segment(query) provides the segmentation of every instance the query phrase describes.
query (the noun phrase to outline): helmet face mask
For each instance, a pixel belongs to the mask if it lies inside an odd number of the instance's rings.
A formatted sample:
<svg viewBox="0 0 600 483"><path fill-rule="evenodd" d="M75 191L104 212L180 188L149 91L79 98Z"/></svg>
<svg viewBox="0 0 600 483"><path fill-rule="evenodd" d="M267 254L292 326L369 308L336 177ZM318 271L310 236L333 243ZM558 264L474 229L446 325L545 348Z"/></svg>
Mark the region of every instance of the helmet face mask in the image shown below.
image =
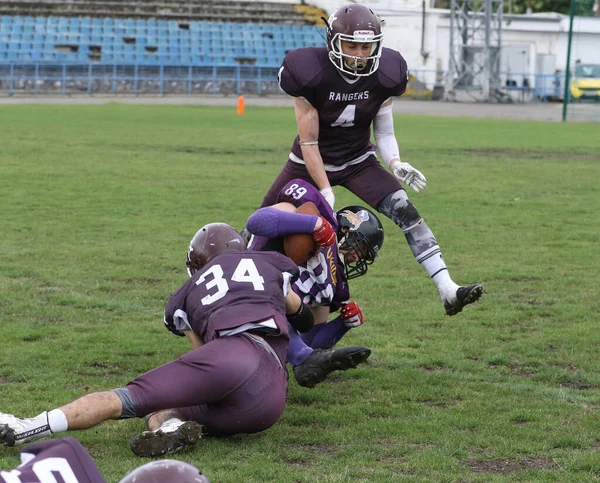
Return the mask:
<svg viewBox="0 0 600 483"><path fill-rule="evenodd" d="M368 266L372 264L377 257L377 253L373 250L368 242L364 239L364 235L357 232L348 232L338 247L344 259L346 279L348 280L362 276L367 272ZM356 256L357 260L353 260Z"/></svg>
<svg viewBox="0 0 600 483"><path fill-rule="evenodd" d="M381 55L383 35L381 31L381 22L370 8L358 4L352 4L340 8L329 17L327 31L327 44L330 60L338 70L345 74L356 77L369 76L377 70ZM369 55L365 56L350 55L344 52L344 41L359 44L370 44Z"/></svg>
<svg viewBox="0 0 600 483"><path fill-rule="evenodd" d="M384 232L381 223L375 214L366 208L359 206L349 206L339 210L336 214L338 225L337 237L339 250L344 260L346 280L350 280L364 275L369 267L375 260L384 240Z"/></svg>

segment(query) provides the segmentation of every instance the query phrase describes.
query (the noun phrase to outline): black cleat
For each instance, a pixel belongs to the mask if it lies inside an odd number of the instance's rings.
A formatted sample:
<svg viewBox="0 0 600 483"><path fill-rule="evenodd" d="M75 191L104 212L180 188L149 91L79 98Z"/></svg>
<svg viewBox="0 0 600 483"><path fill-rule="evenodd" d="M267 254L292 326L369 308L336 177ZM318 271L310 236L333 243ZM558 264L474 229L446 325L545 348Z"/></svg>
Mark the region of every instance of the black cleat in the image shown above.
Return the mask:
<svg viewBox="0 0 600 483"><path fill-rule="evenodd" d="M459 287L456 293L456 300L452 303L446 300L444 304L446 315L452 316L462 312L463 307L476 301L480 298L483 293L483 286L480 284L475 284L465 287Z"/></svg>
<svg viewBox="0 0 600 483"><path fill-rule="evenodd" d="M293 368L294 375L297 382L300 386L311 388L326 379L329 374L337 370L344 370L355 368L361 363L367 360L372 351L367 347L361 346L352 346L338 349L317 349L301 364Z"/></svg>
<svg viewBox="0 0 600 483"><path fill-rule="evenodd" d="M176 452L195 445L202 435L202 426L198 423L194 421L187 421L180 423L163 424L158 430L152 431L145 431L132 439L130 446L132 452L138 456L145 457L155 457Z"/></svg>

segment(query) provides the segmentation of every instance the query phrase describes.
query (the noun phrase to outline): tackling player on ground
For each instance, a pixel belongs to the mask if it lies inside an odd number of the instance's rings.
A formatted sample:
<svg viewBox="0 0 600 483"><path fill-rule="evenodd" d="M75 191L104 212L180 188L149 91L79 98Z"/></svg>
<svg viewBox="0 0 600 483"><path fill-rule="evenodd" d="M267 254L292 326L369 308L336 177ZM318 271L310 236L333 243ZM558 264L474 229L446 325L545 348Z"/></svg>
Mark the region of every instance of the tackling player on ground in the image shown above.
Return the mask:
<svg viewBox="0 0 600 483"><path fill-rule="evenodd" d="M159 456L196 442L202 434L227 435L264 431L275 423L284 411L287 389L287 373L284 366L288 343L288 320L308 330L313 325L312 313L289 287L299 274L298 267L288 258L276 252L249 252L238 231L223 223L212 223L201 228L191 241L186 262L190 277L169 299L165 311L165 325L169 330L190 340L193 350L173 361L139 376L125 386L112 391L90 393L52 411L45 411L33 418L20 418L0 412L0 442L10 447L69 430L79 430L91 428L107 420L149 416L156 411L175 408L174 414L161 421L160 431L143 433L131 442L132 452L142 456Z"/></svg>

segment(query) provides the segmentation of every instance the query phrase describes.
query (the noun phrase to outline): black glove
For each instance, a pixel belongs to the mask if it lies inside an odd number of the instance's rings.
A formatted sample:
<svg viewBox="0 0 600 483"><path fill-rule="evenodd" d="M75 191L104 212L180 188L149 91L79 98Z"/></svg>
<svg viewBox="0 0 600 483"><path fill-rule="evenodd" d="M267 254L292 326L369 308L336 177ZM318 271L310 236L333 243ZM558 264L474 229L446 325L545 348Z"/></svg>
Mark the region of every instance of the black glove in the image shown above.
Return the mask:
<svg viewBox="0 0 600 483"><path fill-rule="evenodd" d="M301 303L299 309L293 314L287 314L287 319L291 326L299 332L304 333L309 332L313 328L314 324L314 318L312 313L309 307L305 303Z"/></svg>

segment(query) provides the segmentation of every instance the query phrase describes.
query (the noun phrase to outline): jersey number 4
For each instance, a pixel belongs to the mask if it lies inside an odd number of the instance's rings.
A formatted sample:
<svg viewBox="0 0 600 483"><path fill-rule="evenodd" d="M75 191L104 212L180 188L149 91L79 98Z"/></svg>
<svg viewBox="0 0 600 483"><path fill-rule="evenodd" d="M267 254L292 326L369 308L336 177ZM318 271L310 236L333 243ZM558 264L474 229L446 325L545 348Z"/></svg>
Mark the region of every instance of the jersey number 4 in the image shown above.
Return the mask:
<svg viewBox="0 0 600 483"><path fill-rule="evenodd" d="M211 293L201 299L202 305L209 305L219 300L225 296L230 288L222 268L218 263L212 266L196 281L196 285L204 285L207 291L211 291L216 287L216 292ZM259 273L257 268L252 259L241 259L230 279L231 281L236 282L249 283L253 285L253 289L259 291L264 291L264 279Z"/></svg>
<svg viewBox="0 0 600 483"><path fill-rule="evenodd" d="M354 122L356 110L356 105L352 104L348 104L345 108L335 122L331 124L331 127L350 127L354 126Z"/></svg>

